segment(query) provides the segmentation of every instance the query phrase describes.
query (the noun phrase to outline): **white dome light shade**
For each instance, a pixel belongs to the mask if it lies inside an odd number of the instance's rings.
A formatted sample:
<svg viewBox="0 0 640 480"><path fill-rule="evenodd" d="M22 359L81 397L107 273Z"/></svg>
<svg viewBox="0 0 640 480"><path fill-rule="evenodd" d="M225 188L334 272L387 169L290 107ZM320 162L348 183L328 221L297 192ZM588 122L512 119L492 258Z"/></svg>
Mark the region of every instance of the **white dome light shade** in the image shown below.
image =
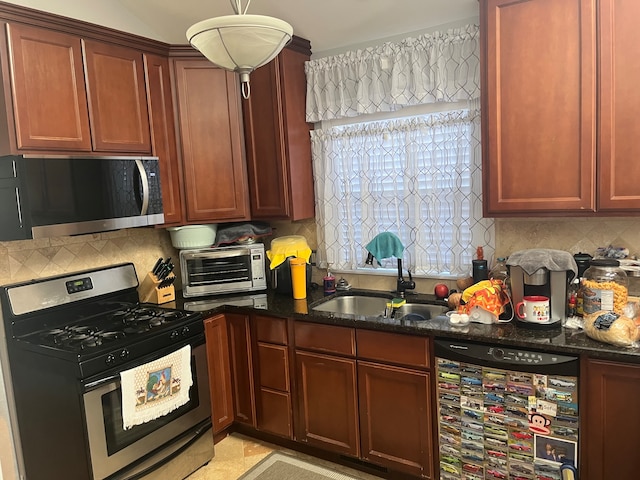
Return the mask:
<svg viewBox="0 0 640 480"><path fill-rule="evenodd" d="M272 60L292 38L293 28L285 21L271 17L259 15L236 14L208 19L195 24L188 29L186 35L190 44L204 55L212 63L224 69L240 73L240 78L243 84L249 84L249 73Z"/></svg>

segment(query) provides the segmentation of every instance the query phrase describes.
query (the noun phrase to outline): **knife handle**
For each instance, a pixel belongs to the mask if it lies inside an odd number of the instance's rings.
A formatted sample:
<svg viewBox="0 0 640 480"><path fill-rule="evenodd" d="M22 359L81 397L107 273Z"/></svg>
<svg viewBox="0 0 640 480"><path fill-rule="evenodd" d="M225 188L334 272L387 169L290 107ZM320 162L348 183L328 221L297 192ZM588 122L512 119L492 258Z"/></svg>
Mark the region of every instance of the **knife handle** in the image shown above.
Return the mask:
<svg viewBox="0 0 640 480"><path fill-rule="evenodd" d="M157 273L158 269L162 263L163 262L163 258L161 256L156 262L152 270L151 271L154 275Z"/></svg>

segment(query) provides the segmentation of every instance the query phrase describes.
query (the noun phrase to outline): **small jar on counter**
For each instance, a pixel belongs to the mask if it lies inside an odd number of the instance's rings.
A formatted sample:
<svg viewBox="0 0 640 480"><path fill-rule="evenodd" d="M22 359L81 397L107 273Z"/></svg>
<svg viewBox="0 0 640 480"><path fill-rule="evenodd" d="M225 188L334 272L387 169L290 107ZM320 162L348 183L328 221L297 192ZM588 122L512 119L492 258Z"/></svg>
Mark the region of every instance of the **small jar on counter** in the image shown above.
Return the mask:
<svg viewBox="0 0 640 480"><path fill-rule="evenodd" d="M583 310L585 315L600 311L612 311L618 314L622 314L628 298L628 279L625 271L620 268L618 260L605 258L603 259L591 259L589 268L585 271L581 282L580 289L582 296L582 302Z"/></svg>

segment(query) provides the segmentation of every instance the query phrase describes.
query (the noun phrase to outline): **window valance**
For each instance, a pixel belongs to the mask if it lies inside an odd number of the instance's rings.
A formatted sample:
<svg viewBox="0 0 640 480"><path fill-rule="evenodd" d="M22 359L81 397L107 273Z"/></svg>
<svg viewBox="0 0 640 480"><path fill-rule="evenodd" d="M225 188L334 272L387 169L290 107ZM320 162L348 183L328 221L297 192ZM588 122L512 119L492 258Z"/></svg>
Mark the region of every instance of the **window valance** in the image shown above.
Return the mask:
<svg viewBox="0 0 640 480"><path fill-rule="evenodd" d="M414 38L407 38L395 43L389 42L378 46L314 60L307 62L305 68L307 79L307 121L316 122L373 113L394 111L402 107L437 102L451 102L480 98L479 31L478 25L468 25L461 28L421 35Z"/></svg>

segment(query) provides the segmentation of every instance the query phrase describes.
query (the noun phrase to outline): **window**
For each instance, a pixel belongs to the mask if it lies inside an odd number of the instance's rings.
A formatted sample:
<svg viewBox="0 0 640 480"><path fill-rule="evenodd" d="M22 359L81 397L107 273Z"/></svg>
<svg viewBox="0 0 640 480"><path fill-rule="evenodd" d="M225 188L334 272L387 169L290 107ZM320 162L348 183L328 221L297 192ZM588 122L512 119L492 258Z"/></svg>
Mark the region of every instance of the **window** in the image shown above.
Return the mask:
<svg viewBox="0 0 640 480"><path fill-rule="evenodd" d="M376 234L387 231L397 234L405 247L403 262L416 275L434 277L455 277L468 274L476 245L482 245L489 256L493 250L493 220L481 218L480 125L479 110L471 108L458 109L403 118L396 114L389 119L363 122L362 117L352 118L348 124L317 129L312 134L312 142L316 188L319 254L320 265L336 271L362 271L367 254L366 245ZM396 259L381 260L382 267L396 270Z"/></svg>

